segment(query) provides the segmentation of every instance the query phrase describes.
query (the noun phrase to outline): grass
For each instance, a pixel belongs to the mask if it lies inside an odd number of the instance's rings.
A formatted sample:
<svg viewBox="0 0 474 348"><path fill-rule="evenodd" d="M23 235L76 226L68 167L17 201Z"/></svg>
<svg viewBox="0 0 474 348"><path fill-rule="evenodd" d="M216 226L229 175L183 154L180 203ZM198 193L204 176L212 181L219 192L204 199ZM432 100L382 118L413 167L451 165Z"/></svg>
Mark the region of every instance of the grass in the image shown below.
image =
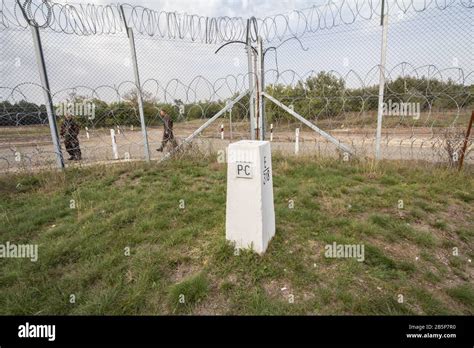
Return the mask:
<svg viewBox="0 0 474 348"><path fill-rule="evenodd" d="M474 290L471 285L470 287L468 284L464 284L447 290L448 295L449 295L454 299L464 304L469 308L470 306L470 308L474 307Z"/></svg>
<svg viewBox="0 0 474 348"><path fill-rule="evenodd" d="M209 289L209 284L205 275L200 273L170 287L168 302L170 307L174 309L173 312L182 311L186 312L191 311L202 300L206 297Z"/></svg>
<svg viewBox="0 0 474 348"><path fill-rule="evenodd" d="M246 250L236 253L225 240L226 167L211 157L191 158L185 157L159 165L134 163L123 165L69 169L63 173L52 172L0 176L0 217L0 243L39 244L39 258L36 263L26 259L0 259L0 314L267 314L389 314L474 314L472 267L474 237L472 197L474 182L471 167L460 173L429 164L384 162L375 167L369 163L350 163L306 157L285 157L274 154L274 197L277 228L276 234L263 257ZM324 257L324 246L335 242L341 244L362 244L365 248L364 263L352 259L332 259ZM454 246L459 254L453 255Z"/></svg>

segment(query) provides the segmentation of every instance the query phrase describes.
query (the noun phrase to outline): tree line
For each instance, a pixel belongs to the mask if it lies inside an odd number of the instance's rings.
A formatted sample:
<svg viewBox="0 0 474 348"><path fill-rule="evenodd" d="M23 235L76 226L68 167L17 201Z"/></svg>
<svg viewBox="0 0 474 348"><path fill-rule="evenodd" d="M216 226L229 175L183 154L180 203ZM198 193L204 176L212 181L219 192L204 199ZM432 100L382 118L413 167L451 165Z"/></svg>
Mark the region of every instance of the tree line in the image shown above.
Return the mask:
<svg viewBox="0 0 474 348"><path fill-rule="evenodd" d="M322 119L344 117L345 113L358 113L378 110L378 85L353 88L349 87L344 80L328 72L323 72L292 85L284 84L266 85L266 92L290 107L307 119ZM470 107L474 107L474 85L468 86L456 83L452 80L442 81L437 79L422 77L400 77L385 84L384 100L399 103L419 103L421 111L439 111ZM71 93L66 102L74 104L87 102L94 105L93 115L83 115L75 119L82 126L107 127L118 125L141 125L138 109L138 100L136 91L131 91L122 96L121 101L108 102L95 98L91 99ZM158 101L149 92L142 92L145 121L148 126L155 126L163 124L159 115L159 109L165 109L176 122L187 120L210 118L225 106L226 100L208 101L201 101L194 103L186 103L180 100L166 103ZM47 124L46 106L22 100L13 104L8 101L0 102L0 126L11 126L41 124ZM268 121L275 122L293 118L268 100L265 105ZM232 108L232 116L235 120L246 119L249 113L249 97L246 96ZM60 120L62 115L56 111L56 117Z"/></svg>

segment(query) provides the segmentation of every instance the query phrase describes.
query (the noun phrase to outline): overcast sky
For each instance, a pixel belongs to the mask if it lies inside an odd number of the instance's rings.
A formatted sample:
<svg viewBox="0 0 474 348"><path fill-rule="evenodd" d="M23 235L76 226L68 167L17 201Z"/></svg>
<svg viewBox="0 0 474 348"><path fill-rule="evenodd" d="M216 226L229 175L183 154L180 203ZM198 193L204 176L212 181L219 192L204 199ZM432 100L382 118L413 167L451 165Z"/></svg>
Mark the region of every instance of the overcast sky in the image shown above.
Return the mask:
<svg viewBox="0 0 474 348"><path fill-rule="evenodd" d="M322 0L225 0L127 0L119 3L127 3L133 5L142 6L157 10L170 11L174 11L205 16L215 17L219 16L242 17L246 18L251 16L262 17L290 11L297 9L306 8L314 5L325 4L327 1ZM82 0L70 1L62 0L56 2L71 3L85 3L108 4L112 1L98 0L94 1L86 0Z"/></svg>
<svg viewBox="0 0 474 348"><path fill-rule="evenodd" d="M246 53L242 45L229 45L216 54L216 50L220 45L167 40L136 34L136 45L141 82L161 100L183 99L187 101L224 98L245 88L245 75L248 69ZM273 71L285 72L278 82L292 83L307 76L308 72L330 71L346 79L350 87L378 84L378 70L375 69L380 62L381 30L378 17L368 21L361 20L353 24L316 32L305 37L300 44L296 41L288 42L278 49L277 54L271 50L266 57L267 83L275 82ZM402 16L393 15L390 19L388 40L387 67L397 74L414 73L411 67L423 67L417 73L430 73L429 64L443 70L443 75L459 81L459 67L467 75L473 76L472 10L458 6L444 11L434 9L421 13L412 12ZM129 42L125 35L103 35L81 36L47 32L42 29L42 41L51 87L58 102L69 92L68 88L80 86L81 94L92 93L87 88L93 89L104 99L118 99L117 92L121 95L132 89L133 74ZM240 16L245 18L252 16L262 17L318 4L305 0L191 0L129 0L128 3L160 10L184 12L206 16ZM22 84L19 89L28 99L37 101L42 99L40 89L31 83L39 83L38 73L30 30L4 30L0 32L1 46L0 54L1 68L0 86L14 87ZM8 91L0 89L0 98L8 98ZM69 3L88 3L88 1L77 0ZM98 0L96 4L107 4L111 2ZM404 73L402 67L404 62L409 63ZM15 100L23 97L16 93Z"/></svg>

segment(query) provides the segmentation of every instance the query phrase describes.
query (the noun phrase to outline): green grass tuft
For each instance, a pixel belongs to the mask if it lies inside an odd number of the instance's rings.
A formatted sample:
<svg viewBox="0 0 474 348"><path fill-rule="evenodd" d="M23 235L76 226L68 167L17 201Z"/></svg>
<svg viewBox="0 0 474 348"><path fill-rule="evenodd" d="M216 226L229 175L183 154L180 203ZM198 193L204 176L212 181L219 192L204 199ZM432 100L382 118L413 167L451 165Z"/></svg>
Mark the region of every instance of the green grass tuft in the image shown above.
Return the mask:
<svg viewBox="0 0 474 348"><path fill-rule="evenodd" d="M446 292L454 299L465 305L469 310L468 311L469 314L474 314L474 289L472 285L473 284L463 284L456 287L448 289L447 290Z"/></svg>
<svg viewBox="0 0 474 348"><path fill-rule="evenodd" d="M170 287L169 292L168 302L173 312L189 312L200 302L207 296L209 289L209 282L204 274L200 273Z"/></svg>

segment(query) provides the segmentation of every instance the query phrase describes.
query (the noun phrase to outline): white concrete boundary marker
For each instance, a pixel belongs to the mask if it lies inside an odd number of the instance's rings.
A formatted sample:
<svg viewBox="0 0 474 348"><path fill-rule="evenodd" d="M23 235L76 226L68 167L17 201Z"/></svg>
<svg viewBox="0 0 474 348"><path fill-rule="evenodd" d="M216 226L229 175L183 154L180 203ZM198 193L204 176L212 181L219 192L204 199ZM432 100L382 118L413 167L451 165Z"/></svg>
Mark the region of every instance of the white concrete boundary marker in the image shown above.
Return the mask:
<svg viewBox="0 0 474 348"><path fill-rule="evenodd" d="M273 197L272 166L270 142L260 141L244 140L229 145L228 152L227 187L226 222L226 239L232 242L237 249L251 249L262 255L266 250L270 241L275 234L275 217Z"/></svg>
<svg viewBox="0 0 474 348"><path fill-rule="evenodd" d="M299 133L300 129L298 128L296 128L295 131L295 154L297 155L299 152Z"/></svg>
<svg viewBox="0 0 474 348"><path fill-rule="evenodd" d="M118 151L117 146L115 134L115 130L114 129L110 129L112 143L112 147L114 158L115 160L119 159Z"/></svg>

